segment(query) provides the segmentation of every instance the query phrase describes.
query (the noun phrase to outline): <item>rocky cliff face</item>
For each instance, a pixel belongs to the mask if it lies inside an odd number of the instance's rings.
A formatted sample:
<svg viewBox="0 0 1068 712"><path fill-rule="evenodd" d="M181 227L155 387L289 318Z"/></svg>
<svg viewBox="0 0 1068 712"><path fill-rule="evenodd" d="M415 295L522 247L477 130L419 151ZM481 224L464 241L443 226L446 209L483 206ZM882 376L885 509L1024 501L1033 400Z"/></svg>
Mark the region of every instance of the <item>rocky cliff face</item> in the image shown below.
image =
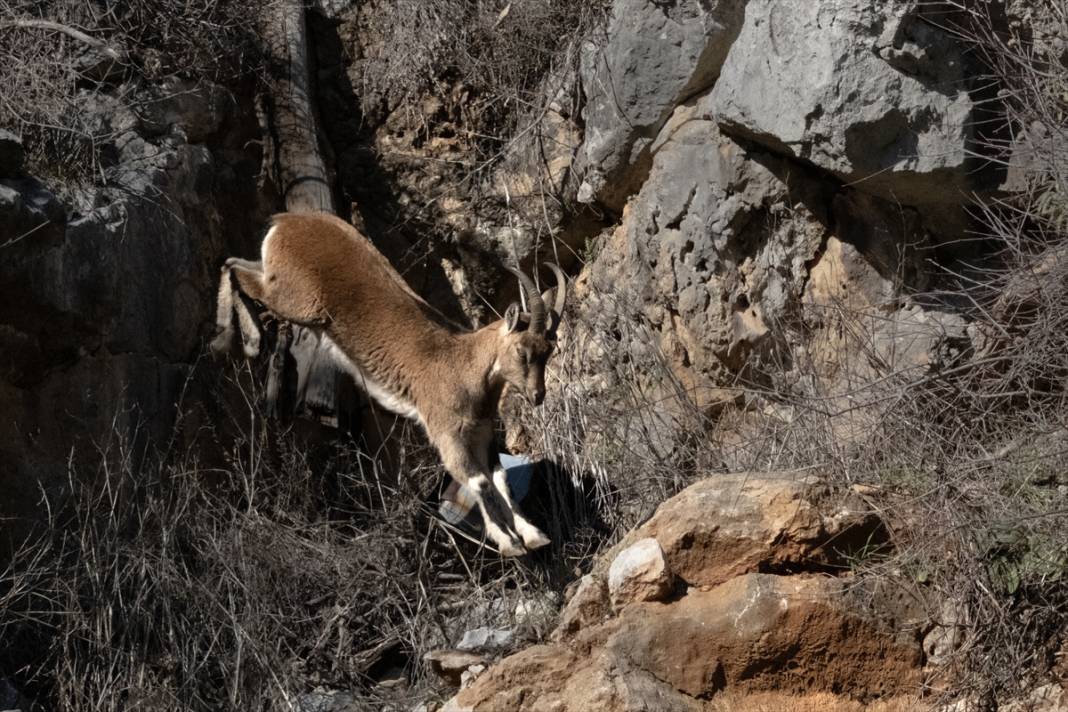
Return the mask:
<svg viewBox="0 0 1068 712"><path fill-rule="evenodd" d="M258 153L247 146L256 126L249 105L216 85L195 87L178 84L142 89L134 111L127 100L101 93L94 117L108 126L99 133L115 137L105 151L107 186L61 196L23 171L21 161L5 161L0 179L0 285L5 296L0 313L0 398L5 413L0 428L0 516L32 518L45 495L53 504L72 467L111 438L166 442L181 387L211 330L217 264L223 252L251 250L265 213L257 189ZM4 533L15 536L22 528L15 526Z"/></svg>
<svg viewBox="0 0 1068 712"><path fill-rule="evenodd" d="M918 3L844 2L814 4L750 3L615 3L614 22L647 22L638 31L613 33L582 67L587 97L585 139L574 168L583 176L577 197L619 209L630 196L620 222L586 270L593 291L608 294L630 291L660 330L664 348L698 385L698 400L730 397L717 390L751 366L774 362L781 374L805 331L817 330L835 305L877 309L887 318L888 334L897 322L913 325L918 343L908 356L916 359L945 339L962 336L963 324L937 312L919 318L900 297L908 290L928 286L929 261L940 257L939 246L959 238L966 224L962 206L997 176L975 156L973 130L979 111L968 81L966 52L951 38L927 21ZM666 23L693 38L669 43L657 23ZM641 70L629 70L621 57L642 59ZM607 86L619 111L605 111ZM891 371L905 362L896 354L884 366ZM700 41L683 59L675 53ZM594 296L589 308L603 309Z"/></svg>

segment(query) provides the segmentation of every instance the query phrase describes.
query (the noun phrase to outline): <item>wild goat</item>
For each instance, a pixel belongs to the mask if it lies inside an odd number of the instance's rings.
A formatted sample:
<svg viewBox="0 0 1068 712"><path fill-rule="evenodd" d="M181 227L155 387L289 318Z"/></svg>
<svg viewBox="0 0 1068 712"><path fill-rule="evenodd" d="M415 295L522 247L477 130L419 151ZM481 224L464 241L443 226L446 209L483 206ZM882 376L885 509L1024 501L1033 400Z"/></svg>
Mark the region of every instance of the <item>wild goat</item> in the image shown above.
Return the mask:
<svg viewBox="0 0 1068 712"><path fill-rule="evenodd" d="M513 302L502 319L475 331L466 331L452 324L412 291L400 275L364 235L338 217L322 214L276 214L261 245L261 262L230 258L223 265L218 300L217 322L220 330L212 347L227 353L233 340L232 316L236 312L247 356L259 353L259 327L235 290L239 290L281 319L312 328L328 341L333 356L378 403L396 413L420 422L451 476L474 492L488 534L504 556L516 556L550 543L547 537L516 510L493 443L493 422L506 383L540 406L545 396L545 365L554 348L556 329L566 301L566 279L557 265L549 265L558 280L554 304L548 309L549 292L539 295L531 278L515 270L528 305L529 313Z"/></svg>

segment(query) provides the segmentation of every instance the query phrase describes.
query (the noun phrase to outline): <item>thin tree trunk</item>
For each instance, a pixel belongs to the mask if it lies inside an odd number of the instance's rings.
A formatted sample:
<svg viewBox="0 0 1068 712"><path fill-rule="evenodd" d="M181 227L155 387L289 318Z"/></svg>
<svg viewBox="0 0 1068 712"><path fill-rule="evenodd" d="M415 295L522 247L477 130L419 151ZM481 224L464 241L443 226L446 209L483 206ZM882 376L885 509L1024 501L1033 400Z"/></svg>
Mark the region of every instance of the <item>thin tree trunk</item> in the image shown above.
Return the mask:
<svg viewBox="0 0 1068 712"><path fill-rule="evenodd" d="M275 144L278 178L286 209L292 212L322 211L335 212L329 175L318 142L318 126L311 90L305 10L301 0L275 0L262 9L260 18L268 56L270 91L273 109L271 118Z"/></svg>

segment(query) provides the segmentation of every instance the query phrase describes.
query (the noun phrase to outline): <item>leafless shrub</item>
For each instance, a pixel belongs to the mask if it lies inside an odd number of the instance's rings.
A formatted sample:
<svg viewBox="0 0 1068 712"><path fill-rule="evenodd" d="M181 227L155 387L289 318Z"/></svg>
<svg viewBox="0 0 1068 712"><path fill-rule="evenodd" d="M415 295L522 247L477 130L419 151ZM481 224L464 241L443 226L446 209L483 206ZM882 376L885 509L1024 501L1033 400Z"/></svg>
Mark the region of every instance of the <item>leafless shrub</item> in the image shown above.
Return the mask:
<svg viewBox="0 0 1068 712"><path fill-rule="evenodd" d="M567 329L548 374L552 396L539 409L524 407L516 422L522 422L523 449L542 454L562 471L571 474L577 487L588 489L601 523L596 535L560 553L580 570L589 565L596 550L611 544L650 515L660 503L717 466L717 451L706 435L713 422L694 402L693 395L672 369L670 360L658 347L658 336L635 297L625 293L588 295L579 323Z"/></svg>
<svg viewBox="0 0 1068 712"><path fill-rule="evenodd" d="M604 1L575 3L564 0L435 0L428 2L406 0L390 4L389 12L373 12L366 35L379 39L363 63L361 92L365 113L375 113L379 101L392 108L404 102L418 100L423 93L457 83L471 91L471 105L466 108L468 129L499 145L516 133L517 120L541 110L541 82L553 64L568 56L564 49L603 22L609 3Z"/></svg>
<svg viewBox="0 0 1068 712"><path fill-rule="evenodd" d="M23 0L0 0L0 124L21 134L27 143L30 171L61 183L99 181L108 159L103 151L116 132L99 105L100 95L110 95L126 106L136 105L138 82L174 77L195 81L231 82L255 71L260 65L258 40L249 23L260 4L241 0L199 0L178 5L164 0L142 0L120 3L99 3L88 0L53 0L46 2Z"/></svg>

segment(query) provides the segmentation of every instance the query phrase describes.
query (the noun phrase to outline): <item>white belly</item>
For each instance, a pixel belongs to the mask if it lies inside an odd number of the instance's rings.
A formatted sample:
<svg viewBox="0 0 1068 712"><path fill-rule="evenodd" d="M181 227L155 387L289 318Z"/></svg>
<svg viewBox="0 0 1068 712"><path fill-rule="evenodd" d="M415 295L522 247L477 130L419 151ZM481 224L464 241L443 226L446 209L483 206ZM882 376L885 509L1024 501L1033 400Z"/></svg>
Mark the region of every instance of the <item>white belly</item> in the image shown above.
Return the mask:
<svg viewBox="0 0 1068 712"><path fill-rule="evenodd" d="M422 424L423 420L417 409L411 402L390 390L366 374L325 334L321 334L321 338L328 347L332 358L348 373L352 376L358 386L364 390L377 403L384 408L401 416L415 420Z"/></svg>

